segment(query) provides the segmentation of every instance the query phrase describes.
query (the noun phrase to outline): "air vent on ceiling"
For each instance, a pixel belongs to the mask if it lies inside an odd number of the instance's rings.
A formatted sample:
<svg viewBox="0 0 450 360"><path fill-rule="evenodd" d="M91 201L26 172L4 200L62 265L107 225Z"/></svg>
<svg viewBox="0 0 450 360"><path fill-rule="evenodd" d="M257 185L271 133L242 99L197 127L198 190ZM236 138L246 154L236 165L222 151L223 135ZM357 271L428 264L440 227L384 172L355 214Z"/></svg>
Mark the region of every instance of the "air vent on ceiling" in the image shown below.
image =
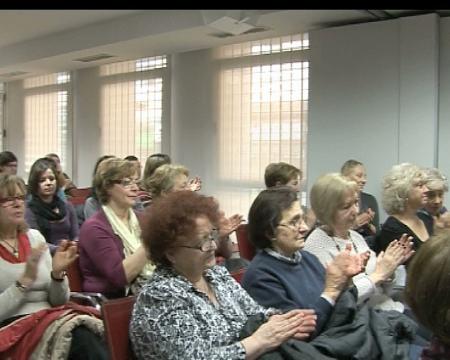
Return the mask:
<svg viewBox="0 0 450 360"><path fill-rule="evenodd" d="M261 27L255 27L251 29L250 29L243 33L238 35L243 35L261 32L270 30L270 28L269 27L265 27L259 26ZM223 32L219 33L212 33L208 35L219 38L224 38L237 36L239 36L234 34Z"/></svg>
<svg viewBox="0 0 450 360"><path fill-rule="evenodd" d="M75 59L72 61L85 62L92 62L106 59L110 58L115 57L114 55L106 54L98 54L94 55L88 56L81 58Z"/></svg>
<svg viewBox="0 0 450 360"><path fill-rule="evenodd" d="M28 74L28 72L22 71L13 71L8 73L0 74L0 77L9 78L18 76L26 74Z"/></svg>

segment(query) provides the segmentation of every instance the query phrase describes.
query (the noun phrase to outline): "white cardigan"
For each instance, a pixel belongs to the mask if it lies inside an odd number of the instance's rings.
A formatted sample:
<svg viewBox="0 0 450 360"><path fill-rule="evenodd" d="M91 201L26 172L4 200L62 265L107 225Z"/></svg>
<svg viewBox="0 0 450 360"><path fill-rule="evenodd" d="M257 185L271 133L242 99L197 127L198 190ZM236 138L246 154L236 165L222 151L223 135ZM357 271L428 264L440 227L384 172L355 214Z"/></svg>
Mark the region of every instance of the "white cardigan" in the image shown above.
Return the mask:
<svg viewBox="0 0 450 360"><path fill-rule="evenodd" d="M52 258L48 249L42 256L39 263L39 268L37 278L30 288L25 292L18 289L15 285L16 280L20 278L24 271L25 263L13 264L0 258L0 322L14 316L32 313L47 308L64 304L68 301L70 294L67 277L61 282L53 281L50 276L52 268ZM38 230L30 229L27 233L31 246L36 247L40 243L46 243L44 238Z"/></svg>

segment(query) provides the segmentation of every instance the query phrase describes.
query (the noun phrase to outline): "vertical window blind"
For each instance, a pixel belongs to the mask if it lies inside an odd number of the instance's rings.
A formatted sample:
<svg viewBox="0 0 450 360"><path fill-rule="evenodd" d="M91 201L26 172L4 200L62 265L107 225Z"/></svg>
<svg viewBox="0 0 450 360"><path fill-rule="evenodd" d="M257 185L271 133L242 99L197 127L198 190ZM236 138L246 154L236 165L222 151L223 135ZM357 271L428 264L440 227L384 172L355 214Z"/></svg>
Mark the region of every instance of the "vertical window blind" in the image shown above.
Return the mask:
<svg viewBox="0 0 450 360"><path fill-rule="evenodd" d="M111 154L122 158L128 155L136 155L144 165L147 156L157 152L161 152L163 111L163 92L165 88L165 81L167 66L167 56L162 56L155 57L104 65L100 67L100 75L102 80L101 95L101 148L102 154Z"/></svg>
<svg viewBox="0 0 450 360"><path fill-rule="evenodd" d="M221 188L219 198L225 210L247 214L250 204L264 185L264 170L269 163L284 161L300 168L306 178L306 158L308 103L309 87L308 83L309 73L308 49L309 43L307 33L284 37L224 46L215 53L220 62L219 117L219 181Z"/></svg>
<svg viewBox="0 0 450 360"><path fill-rule="evenodd" d="M24 103L25 133L25 172L28 173L31 166L37 159L44 156L48 153L57 153L61 160L62 168L67 171L69 164L68 154L69 136L68 126L71 115L71 110L69 112L71 92L70 84L71 78L69 72L62 72L25 79L23 82L25 94Z"/></svg>

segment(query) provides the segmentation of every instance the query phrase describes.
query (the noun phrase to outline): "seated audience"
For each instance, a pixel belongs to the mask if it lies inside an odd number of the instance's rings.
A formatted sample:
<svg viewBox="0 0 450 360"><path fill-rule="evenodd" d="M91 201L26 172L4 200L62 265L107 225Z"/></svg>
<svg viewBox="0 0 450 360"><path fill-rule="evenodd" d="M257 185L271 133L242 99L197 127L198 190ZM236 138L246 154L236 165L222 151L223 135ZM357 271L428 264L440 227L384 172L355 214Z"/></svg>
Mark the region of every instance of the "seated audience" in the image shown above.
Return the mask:
<svg viewBox="0 0 450 360"><path fill-rule="evenodd" d="M317 315L317 326L308 343L322 353L337 359L371 359L390 358L394 352L399 359L417 359L425 340L414 335L417 326L413 320L399 312L375 310L366 304L357 304L358 289L352 286L347 289L351 279L362 274L363 266L367 261L367 253L355 254L350 243L345 244L335 256L324 266L314 254L302 249L308 228L303 219L303 214L295 192L289 186L264 190L257 197L249 210L249 239L261 250L253 259L243 277L242 285L256 301L264 306L273 306L285 310L309 308L314 309Z"/></svg>
<svg viewBox="0 0 450 360"><path fill-rule="evenodd" d="M367 180L366 171L364 166L361 162L354 160L347 160L341 168L341 174L356 182L358 186L359 206L359 212L355 220L355 223L353 229L359 233L365 238L372 237L376 234L379 229L379 212L377 200L374 196L363 191Z"/></svg>
<svg viewBox="0 0 450 360"><path fill-rule="evenodd" d="M424 243L412 260L408 268L408 273L405 291L405 299L420 323L430 330L434 334L429 346L423 350L421 359L426 360L443 360L450 359L450 320L449 316L450 302L450 263L450 233L448 229L441 230Z"/></svg>
<svg viewBox="0 0 450 360"><path fill-rule="evenodd" d="M31 166L28 184L28 189L31 196L27 203L25 217L29 227L40 231L49 245L50 251L53 254L61 240L77 240L79 231L77 216L73 205L61 199L57 194L58 183L57 182L57 174L54 161L47 158L40 158Z"/></svg>
<svg viewBox="0 0 450 360"><path fill-rule="evenodd" d="M95 175L94 182L95 191L101 204L101 209L84 222L81 228L79 240L80 256L80 265L83 281L82 285L84 291L101 293L108 298L116 298L126 296L130 291L133 295L138 292L143 281L153 273L153 267L147 260L145 252L140 239L141 229L136 215L132 209L138 190L138 181L136 167L131 162L115 158L105 160L103 170Z"/></svg>
<svg viewBox="0 0 450 360"><path fill-rule="evenodd" d="M270 188L261 192L256 198L250 208L248 219L249 240L260 250L252 260L243 277L242 285L259 304L286 310L302 308L312 308L318 316L316 332L320 332L331 315L334 304L340 294L346 287L350 276L361 271L361 265L362 258L358 256L351 256L344 251L340 257L326 269L314 255L302 250L304 246L304 237L308 230L296 193L288 186ZM341 268L337 265L347 256L354 269Z"/></svg>
<svg viewBox="0 0 450 360"><path fill-rule="evenodd" d="M369 306L384 310L394 310L404 312L404 306L401 302L395 301L391 298L392 280L397 267L409 259L413 253L411 249L412 244L406 235L399 237L400 241L394 240L386 250L377 257L374 251L370 249L361 234L352 229L359 212L359 194L360 188L357 183L338 173L331 173L319 177L314 183L311 189L310 200L313 210L322 225L314 230L307 238L305 250L315 255L324 266L349 244L353 253L360 254L366 253L370 255L364 272L353 277L352 282L358 291L358 299L360 303L368 301Z"/></svg>
<svg viewBox="0 0 450 360"><path fill-rule="evenodd" d="M436 168L424 168L425 178L425 184L428 190L426 193L426 205L418 211L430 216L428 217L433 220L434 228L450 228L450 215L443 203L444 199L444 195L448 190L448 182L446 177Z"/></svg>
<svg viewBox="0 0 450 360"><path fill-rule="evenodd" d="M282 314L276 314L276 309L266 309L258 305L229 274L223 267L215 266L214 252L216 248L217 232L220 217L217 202L212 199L190 191L184 191L177 193L171 193L157 199L152 206L159 211L149 211L145 220L143 239L149 257L157 266L154 274L142 289L136 300L130 325L130 336L136 359L255 359L292 338L305 339L314 328L315 322L313 313L295 310ZM251 335L240 339L240 333L252 315L260 315L268 320Z"/></svg>
<svg viewBox="0 0 450 360"><path fill-rule="evenodd" d="M6 174L15 175L17 174L18 160L15 154L10 151L4 151L0 153L0 174Z"/></svg>
<svg viewBox="0 0 450 360"><path fill-rule="evenodd" d="M103 339L103 325L95 308L67 304L70 292L65 271L77 257L77 246L75 242L62 240L52 258L45 240L37 230L28 230L24 217L26 187L22 179L12 175L4 175L0 176L0 268L1 272L0 283L0 347L1 357L7 359L48 359L52 358L83 359L108 359L107 351Z"/></svg>
<svg viewBox="0 0 450 360"><path fill-rule="evenodd" d="M377 240L380 251L386 249L392 241L400 238L404 233L413 238L413 249L417 252L422 244L433 234L433 221L426 215L417 211L425 206L427 198L427 193L426 178L423 170L413 164L407 163L403 163L398 165L394 165L384 177L382 187L382 202L385 210L389 216L383 224Z"/></svg>

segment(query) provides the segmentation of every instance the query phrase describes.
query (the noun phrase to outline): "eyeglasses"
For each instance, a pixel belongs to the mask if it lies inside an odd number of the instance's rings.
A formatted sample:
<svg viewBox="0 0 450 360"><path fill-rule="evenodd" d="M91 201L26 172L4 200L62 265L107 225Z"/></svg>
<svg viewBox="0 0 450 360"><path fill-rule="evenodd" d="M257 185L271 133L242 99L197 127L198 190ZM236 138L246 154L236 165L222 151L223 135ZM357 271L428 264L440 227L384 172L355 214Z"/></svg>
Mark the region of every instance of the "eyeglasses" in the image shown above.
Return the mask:
<svg viewBox="0 0 450 360"><path fill-rule="evenodd" d="M287 227L293 229L299 229L302 223L303 221L304 223L304 218L302 217L298 217L300 218L295 218L290 221L289 222L285 224L283 223L279 223L278 226L282 226Z"/></svg>
<svg viewBox="0 0 450 360"><path fill-rule="evenodd" d="M199 250L203 252L207 252L216 249L218 240L219 240L219 233L218 229L212 229L212 230L205 238L201 245L195 246L181 245L173 246L176 247L180 247L194 249Z"/></svg>
<svg viewBox="0 0 450 360"><path fill-rule="evenodd" d="M25 201L26 197L25 195L19 195L17 196L13 196L4 198L0 198L0 205L3 207L9 207L13 206L16 201L23 202Z"/></svg>
<svg viewBox="0 0 450 360"><path fill-rule="evenodd" d="M133 185L137 185L138 187L141 183L142 182L138 179L131 179L125 178L125 179L113 181L113 183L118 184L119 184L124 187L130 187Z"/></svg>

